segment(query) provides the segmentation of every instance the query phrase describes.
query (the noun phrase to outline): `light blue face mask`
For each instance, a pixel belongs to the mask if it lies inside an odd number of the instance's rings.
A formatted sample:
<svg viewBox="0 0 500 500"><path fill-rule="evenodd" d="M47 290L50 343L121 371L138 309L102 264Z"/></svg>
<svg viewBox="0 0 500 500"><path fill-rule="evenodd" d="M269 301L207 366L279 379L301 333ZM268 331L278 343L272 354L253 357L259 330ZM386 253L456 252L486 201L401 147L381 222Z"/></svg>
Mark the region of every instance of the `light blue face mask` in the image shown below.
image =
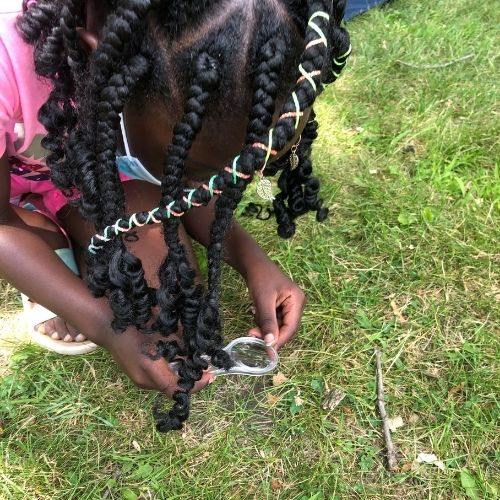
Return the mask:
<svg viewBox="0 0 500 500"><path fill-rule="evenodd" d="M155 185L161 186L161 181L151 175L138 158L131 155L126 131L123 114L120 115L121 121L121 127L122 135L125 151L125 155L117 156L116 161L117 166L120 172L133 179L145 181Z"/></svg>

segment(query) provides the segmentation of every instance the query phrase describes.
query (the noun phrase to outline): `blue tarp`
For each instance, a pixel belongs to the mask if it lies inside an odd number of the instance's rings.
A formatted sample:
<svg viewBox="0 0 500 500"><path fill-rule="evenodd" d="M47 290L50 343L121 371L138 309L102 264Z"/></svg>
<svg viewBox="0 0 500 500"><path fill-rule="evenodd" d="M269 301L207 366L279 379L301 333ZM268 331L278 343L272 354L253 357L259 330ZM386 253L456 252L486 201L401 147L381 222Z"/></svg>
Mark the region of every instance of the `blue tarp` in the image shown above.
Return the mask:
<svg viewBox="0 0 500 500"><path fill-rule="evenodd" d="M385 2L387 0L348 0L345 18L347 20L372 8Z"/></svg>

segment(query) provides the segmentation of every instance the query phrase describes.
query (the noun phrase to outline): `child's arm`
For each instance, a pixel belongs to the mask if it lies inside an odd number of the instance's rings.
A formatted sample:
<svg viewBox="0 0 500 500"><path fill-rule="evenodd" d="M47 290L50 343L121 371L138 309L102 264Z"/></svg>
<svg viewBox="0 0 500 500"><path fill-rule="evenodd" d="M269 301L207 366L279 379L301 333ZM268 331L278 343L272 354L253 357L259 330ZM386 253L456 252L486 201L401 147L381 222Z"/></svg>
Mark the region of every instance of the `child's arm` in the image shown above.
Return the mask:
<svg viewBox="0 0 500 500"><path fill-rule="evenodd" d="M0 275L26 294L33 300L42 304L62 317L69 323L73 324L81 331L91 332L93 325L87 323L89 315L85 314L74 314L80 309L73 303L76 298L81 296L85 286L81 279L74 275L55 254L53 250L59 246L56 237L52 236L52 242L50 231L45 230L41 227L34 227L29 224L24 210L13 206L9 203L10 189L10 173L8 160L4 156L0 161ZM62 289L66 290L64 294L56 293ZM60 296L64 296L64 300L60 300Z"/></svg>
<svg viewBox="0 0 500 500"><path fill-rule="evenodd" d="M269 333L273 335L278 348L285 344L297 331L305 304L305 296L301 289L279 270L255 241L234 219L225 241L225 261L240 273L246 281L256 310L256 319L259 326L250 330L250 334L265 338ZM206 247L209 243L209 231L214 218L214 201L206 207L200 207L192 210L183 217L183 223L186 230L191 237Z"/></svg>
<svg viewBox="0 0 500 500"><path fill-rule="evenodd" d="M154 362L142 354L141 346L145 336L132 328L118 336L111 329L112 314L106 298L95 299L90 293L85 283L68 269L66 265L57 257L47 240L50 236L42 229L33 228L22 219L30 213L9 204L10 186L10 173L9 164L5 156L0 161L0 276L31 298L61 317L92 341L106 348L113 356L115 360L136 385L145 388L163 391L170 395L176 390L176 377L168 368L164 361ZM197 390L208 383L209 378L205 376L196 386Z"/></svg>

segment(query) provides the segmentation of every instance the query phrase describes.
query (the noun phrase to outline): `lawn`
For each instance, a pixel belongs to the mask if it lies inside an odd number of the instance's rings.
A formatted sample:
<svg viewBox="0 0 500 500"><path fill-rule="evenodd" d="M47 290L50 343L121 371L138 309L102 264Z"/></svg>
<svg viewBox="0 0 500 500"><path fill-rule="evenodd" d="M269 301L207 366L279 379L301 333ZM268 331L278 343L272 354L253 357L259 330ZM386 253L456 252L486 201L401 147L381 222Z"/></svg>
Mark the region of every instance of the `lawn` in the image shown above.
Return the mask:
<svg viewBox="0 0 500 500"><path fill-rule="evenodd" d="M317 108L322 127L315 151L316 166L332 216L321 225L306 217L294 239L280 242L271 223L242 219L275 261L307 291L309 302L298 337L283 349L278 379L221 378L194 399L192 416L184 431L163 436L155 431L150 411L154 395L135 388L102 351L81 358L64 358L12 339L19 326L20 299L5 282L1 287L0 408L0 498L31 499L243 498L312 500L354 498L496 498L499 485L498 373L500 317L500 191L498 105L498 14L491 3L462 0L396 0L349 23L354 51L342 79L324 93ZM381 421L376 409L374 351L383 350L387 409L392 417L401 417L402 426L393 433L400 470L386 471ZM247 296L240 279L227 268L223 301L227 337L242 334L251 324ZM324 399L334 390L345 396L335 408L323 408ZM443 466L415 462L420 453L434 453Z"/></svg>

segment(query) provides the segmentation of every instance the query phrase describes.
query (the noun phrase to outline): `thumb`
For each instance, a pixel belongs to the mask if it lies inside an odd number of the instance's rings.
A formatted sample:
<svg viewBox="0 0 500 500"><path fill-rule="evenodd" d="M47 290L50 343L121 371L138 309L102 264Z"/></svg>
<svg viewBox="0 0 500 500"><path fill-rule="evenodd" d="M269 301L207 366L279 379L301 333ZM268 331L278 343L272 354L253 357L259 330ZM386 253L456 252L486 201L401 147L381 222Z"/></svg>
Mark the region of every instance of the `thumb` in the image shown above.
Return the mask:
<svg viewBox="0 0 500 500"><path fill-rule="evenodd" d="M194 393L198 392L210 384L215 380L215 376L208 370L204 372L202 378L198 381L196 382L194 387L191 392Z"/></svg>
<svg viewBox="0 0 500 500"><path fill-rule="evenodd" d="M263 301L255 301L256 311L256 320L257 324L265 342L270 345L275 345L278 340L279 334L279 327L277 317L276 304L275 300L269 299Z"/></svg>

